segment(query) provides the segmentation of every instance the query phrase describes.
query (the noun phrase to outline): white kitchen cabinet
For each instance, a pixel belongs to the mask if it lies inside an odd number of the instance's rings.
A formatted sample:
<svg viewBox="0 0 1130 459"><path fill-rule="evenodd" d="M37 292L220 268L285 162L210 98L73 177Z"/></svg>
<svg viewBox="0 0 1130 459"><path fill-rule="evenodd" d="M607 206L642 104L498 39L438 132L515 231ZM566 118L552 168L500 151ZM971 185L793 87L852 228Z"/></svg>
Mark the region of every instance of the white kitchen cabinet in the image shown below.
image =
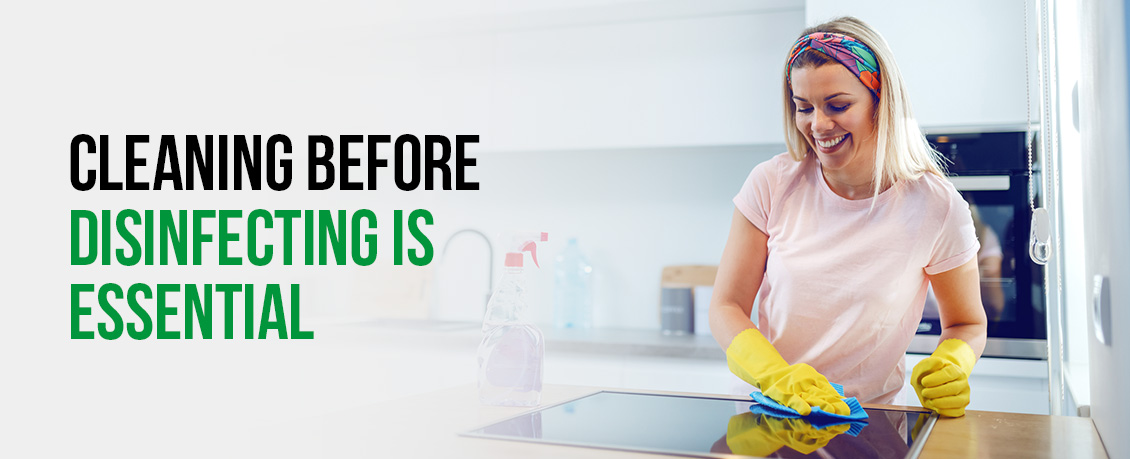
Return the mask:
<svg viewBox="0 0 1130 459"><path fill-rule="evenodd" d="M489 128L482 141L503 150L531 150L782 143L780 70L791 42L803 25L803 8L727 12L723 14L700 16L688 11L685 16L618 22L595 21L560 27L506 31L494 35L494 59Z"/></svg>
<svg viewBox="0 0 1130 459"><path fill-rule="evenodd" d="M851 15L860 18L880 31L892 49L909 90L915 114L920 125L927 128L953 126L1012 126L1025 124L1027 108L1026 81L1031 81L1031 119L1038 119L1039 105L1037 80L1036 29L1038 22L1038 8L1033 0L1013 1L953 0L942 2L893 2L882 0L806 0L806 24L813 25L838 16ZM1028 39L1025 47L1025 2L1028 2ZM1025 57L1027 52L1028 76L1026 80Z"/></svg>
<svg viewBox="0 0 1130 459"><path fill-rule="evenodd" d="M318 55L319 62L343 60L349 65L338 78L365 78L364 100L376 101L383 108L367 116L387 130L478 133L482 151L531 151L768 144L782 144L781 72L790 44L804 24L804 0L706 1L595 1L545 6L518 4L439 19L427 16L373 32L328 56ZM349 58L359 55L367 56L361 63Z"/></svg>

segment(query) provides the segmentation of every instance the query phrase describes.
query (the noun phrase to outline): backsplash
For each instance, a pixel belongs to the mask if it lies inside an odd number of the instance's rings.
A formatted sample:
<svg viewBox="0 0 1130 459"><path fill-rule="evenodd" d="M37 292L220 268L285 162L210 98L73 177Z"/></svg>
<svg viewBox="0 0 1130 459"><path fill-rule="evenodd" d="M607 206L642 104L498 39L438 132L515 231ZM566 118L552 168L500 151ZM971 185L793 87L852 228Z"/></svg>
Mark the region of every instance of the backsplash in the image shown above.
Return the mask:
<svg viewBox="0 0 1130 459"><path fill-rule="evenodd" d="M677 264L717 264L724 246L734 205L730 202L753 166L785 150L783 145L750 145L618 150L480 154L471 179L481 184L481 191L404 193L381 201L398 203L397 208L427 208L435 216L435 224L425 230L435 247L436 257L429 266L368 267L351 276L349 307L333 309L377 317L430 318L440 320L478 320L485 304L488 266L486 244L479 238L464 234L452 240L448 254L443 258L444 244L453 233L470 227L488 236L493 246L495 282L501 274L501 260L508 249L498 235L511 229L549 231L551 240L538 246L541 269L535 271L534 297L544 306L531 311L536 322L548 326L552 320L551 294L554 257L563 249L569 237L575 237L594 268L595 327L658 329L659 274L663 266Z"/></svg>

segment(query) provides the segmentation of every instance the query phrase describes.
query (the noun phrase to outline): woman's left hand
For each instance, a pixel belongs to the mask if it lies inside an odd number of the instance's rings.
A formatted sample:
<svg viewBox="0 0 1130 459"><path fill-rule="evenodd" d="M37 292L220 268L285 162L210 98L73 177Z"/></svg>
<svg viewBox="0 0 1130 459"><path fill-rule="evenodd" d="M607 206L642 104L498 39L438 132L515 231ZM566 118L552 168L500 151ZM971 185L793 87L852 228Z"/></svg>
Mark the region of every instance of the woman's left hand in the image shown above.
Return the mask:
<svg viewBox="0 0 1130 459"><path fill-rule="evenodd" d="M923 407L937 412L942 416L959 417L964 415L965 408L970 402L970 389L968 378L976 361L976 357L969 345L958 339L948 339L939 346L932 355L915 365L912 374L911 382Z"/></svg>
<svg viewBox="0 0 1130 459"><path fill-rule="evenodd" d="M944 416L954 417L963 416L970 399L969 377L986 340L987 320L980 296L978 267L976 258L956 268L929 276L937 299L942 328L941 343L931 356L922 361L913 369L911 382L923 407L933 410Z"/></svg>

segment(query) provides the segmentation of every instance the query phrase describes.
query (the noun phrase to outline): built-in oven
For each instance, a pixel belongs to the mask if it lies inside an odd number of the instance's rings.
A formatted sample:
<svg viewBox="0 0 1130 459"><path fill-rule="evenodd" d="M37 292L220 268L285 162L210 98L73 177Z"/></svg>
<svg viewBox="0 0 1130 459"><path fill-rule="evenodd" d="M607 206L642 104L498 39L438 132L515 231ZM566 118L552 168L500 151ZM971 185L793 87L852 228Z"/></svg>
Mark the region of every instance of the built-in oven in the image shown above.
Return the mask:
<svg viewBox="0 0 1130 459"><path fill-rule="evenodd" d="M931 144L950 161L948 168L951 181L969 204L980 246L978 257L981 296L988 320L988 341L983 356L1040 359L1047 359L1043 266L1033 263L1028 254L1031 213L1030 184L1038 206L1040 197L1039 172L1029 173L1028 146L1035 136L1025 131L1005 132L972 132L934 133L927 136ZM928 297L919 330L908 352L929 353L934 350L941 327L936 304L931 293Z"/></svg>

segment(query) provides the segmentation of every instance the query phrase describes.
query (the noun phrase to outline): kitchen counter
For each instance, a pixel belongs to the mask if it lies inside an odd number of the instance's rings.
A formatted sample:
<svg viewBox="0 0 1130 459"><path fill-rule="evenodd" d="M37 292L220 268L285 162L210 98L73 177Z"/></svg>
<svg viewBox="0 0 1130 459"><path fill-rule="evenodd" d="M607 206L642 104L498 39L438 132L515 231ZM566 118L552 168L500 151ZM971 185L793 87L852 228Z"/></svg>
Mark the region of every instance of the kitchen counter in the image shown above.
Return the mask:
<svg viewBox="0 0 1130 459"><path fill-rule="evenodd" d="M475 385L462 385L429 393L303 420L254 427L247 440L254 443L254 455L275 454L290 457L422 457L498 458L615 458L672 457L664 455L465 437L457 434L521 413L529 408L483 406L478 401ZM1030 458L1051 457L1107 457L1090 418L1082 418L975 411L969 411L964 418L939 419L928 439L921 458L1005 457ZM541 406L548 406L602 390L586 386L546 385ZM638 391L657 394L704 395L658 391ZM869 408L883 408L879 405L864 405Z"/></svg>

